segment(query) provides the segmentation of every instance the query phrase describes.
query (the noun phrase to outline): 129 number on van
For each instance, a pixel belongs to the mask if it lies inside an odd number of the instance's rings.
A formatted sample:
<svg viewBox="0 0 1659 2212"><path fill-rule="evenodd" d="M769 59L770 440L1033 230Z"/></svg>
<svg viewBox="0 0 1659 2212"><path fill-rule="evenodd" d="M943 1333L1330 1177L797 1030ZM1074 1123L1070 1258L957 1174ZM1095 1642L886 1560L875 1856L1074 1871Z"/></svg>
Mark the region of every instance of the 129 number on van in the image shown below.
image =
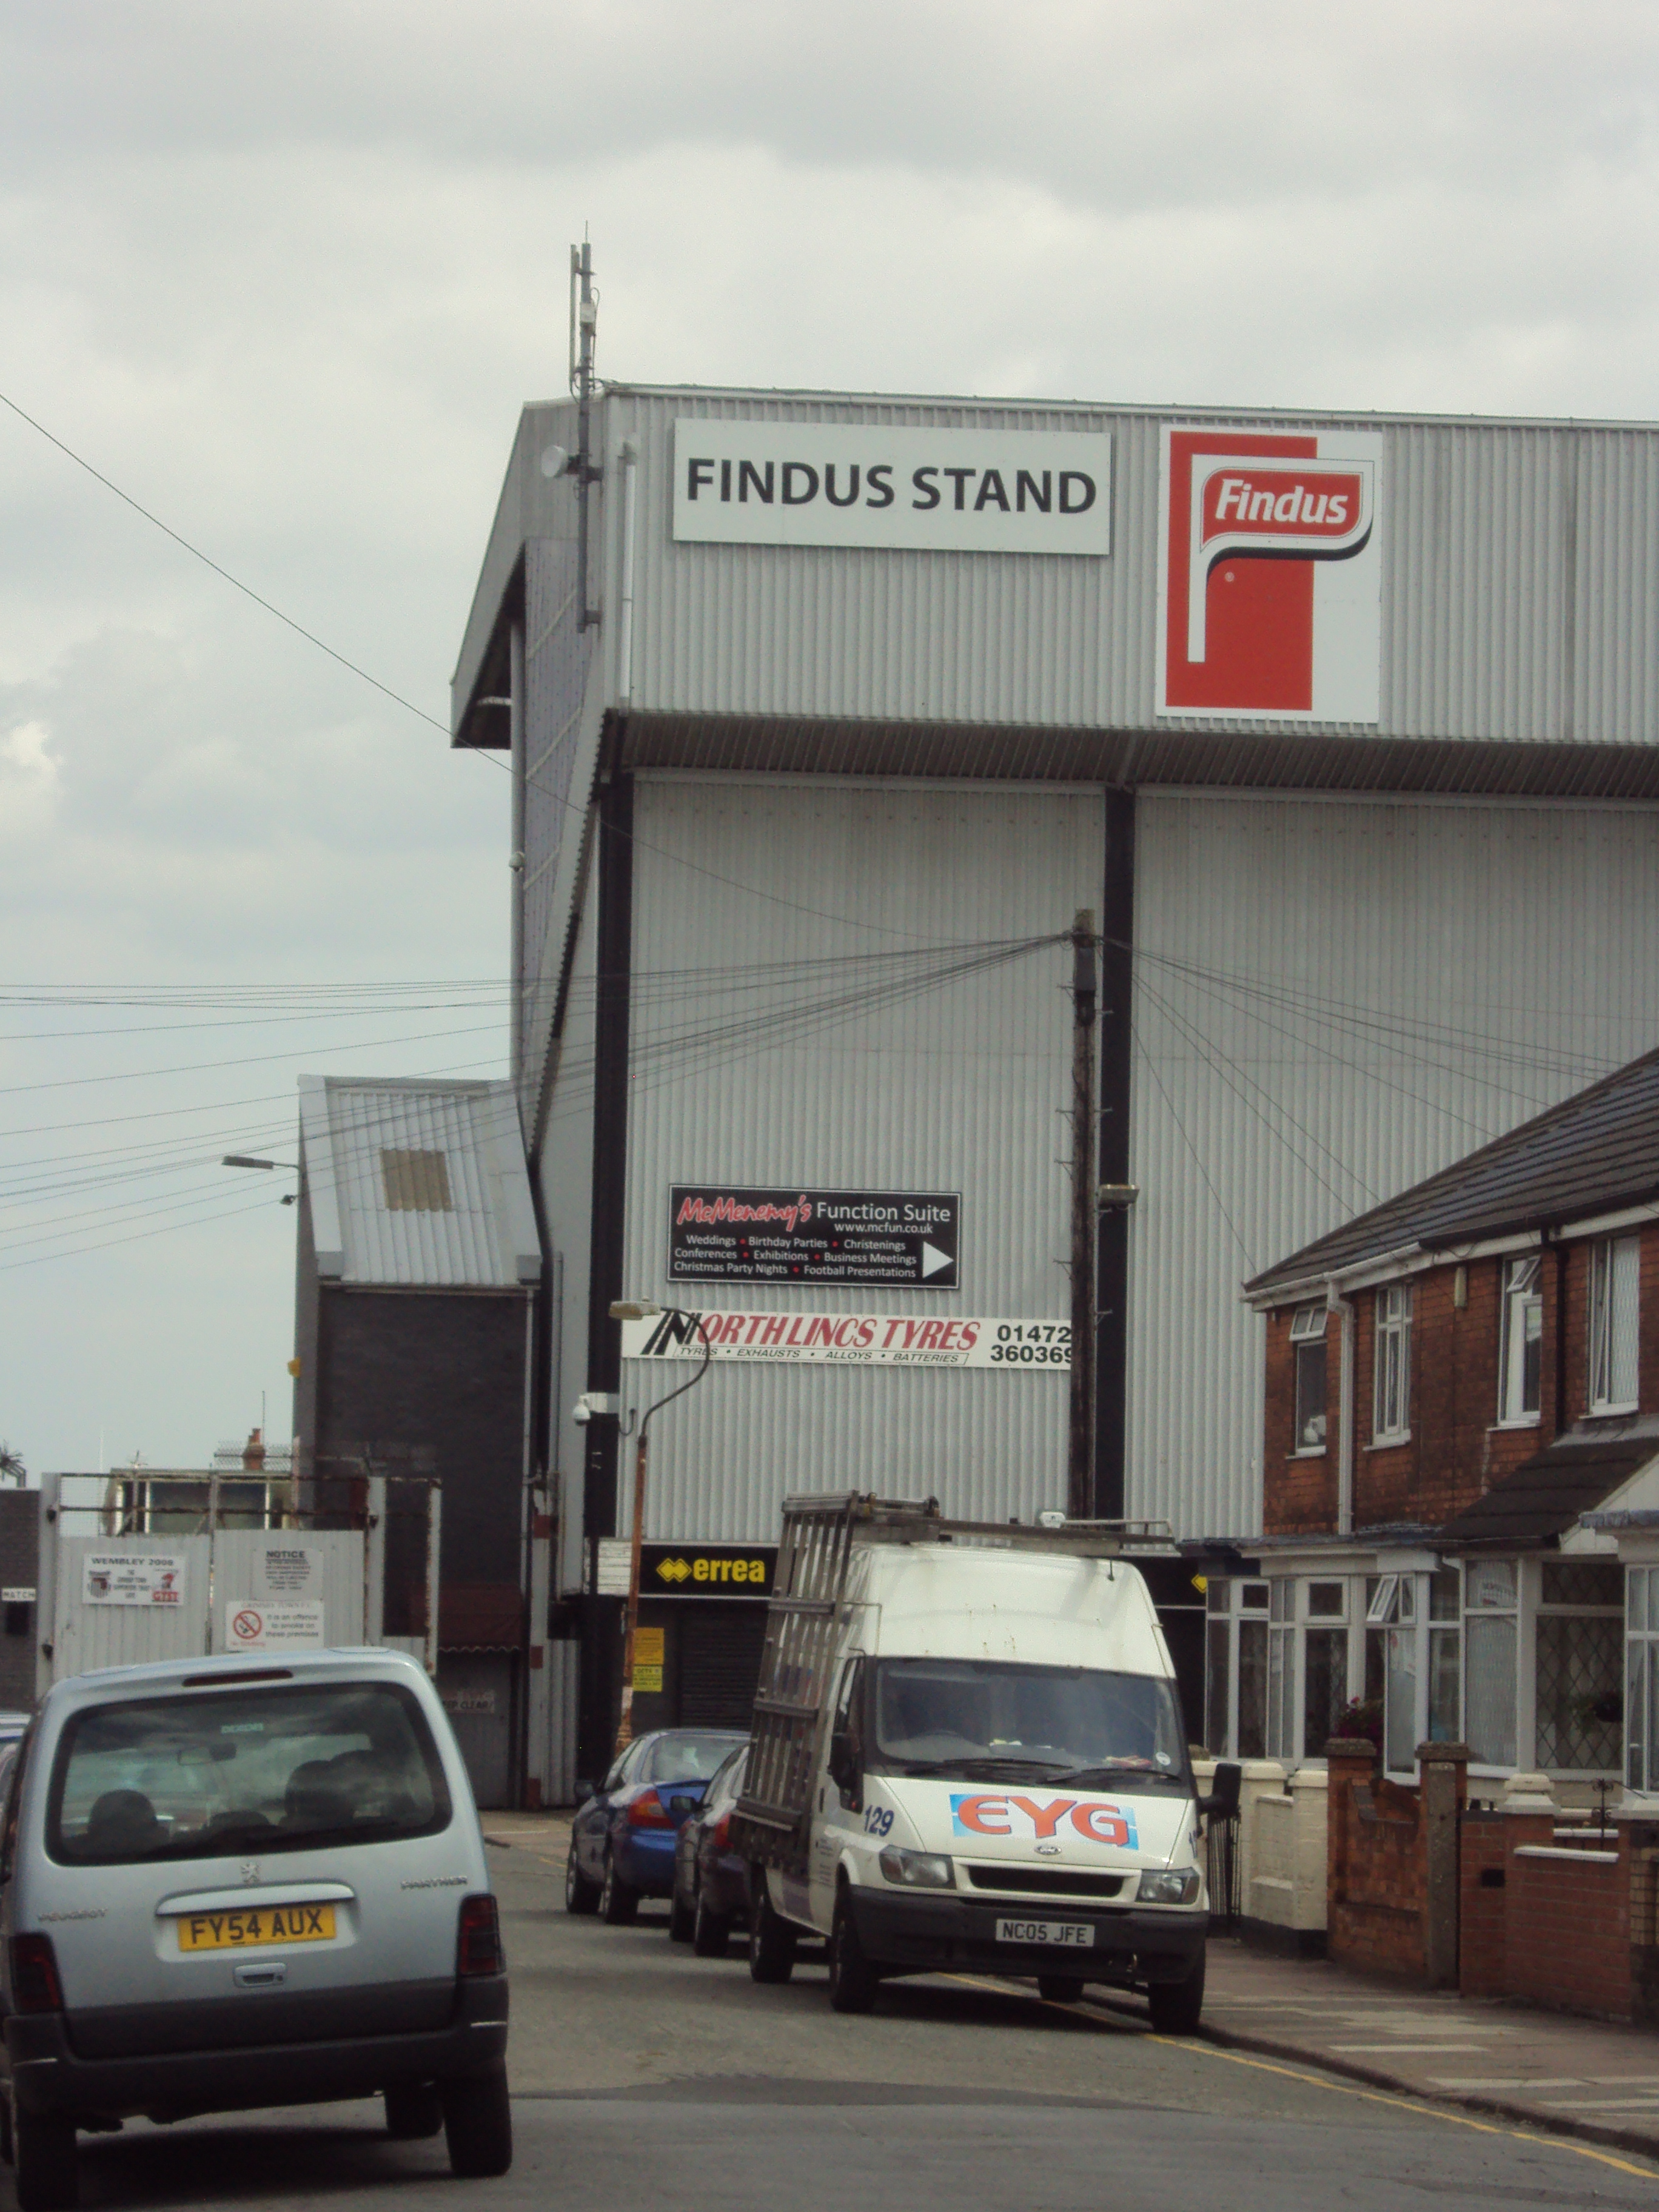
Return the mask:
<svg viewBox="0 0 1659 2212"><path fill-rule="evenodd" d="M875 1805L866 1807L865 1816L865 1832L884 1837L890 1832L894 1817L893 1809Z"/></svg>

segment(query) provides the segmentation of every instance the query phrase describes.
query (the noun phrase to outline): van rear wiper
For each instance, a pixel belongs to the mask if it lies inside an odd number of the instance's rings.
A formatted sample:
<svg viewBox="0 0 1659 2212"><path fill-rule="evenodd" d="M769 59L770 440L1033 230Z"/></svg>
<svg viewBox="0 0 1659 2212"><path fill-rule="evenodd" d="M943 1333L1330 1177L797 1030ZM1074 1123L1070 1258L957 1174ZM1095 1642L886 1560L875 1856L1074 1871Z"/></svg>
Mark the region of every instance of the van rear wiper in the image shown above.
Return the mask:
<svg viewBox="0 0 1659 2212"><path fill-rule="evenodd" d="M966 1778L1060 1779L1066 1778L1061 1770L1052 1763L1029 1759L987 1756L906 1762L903 1771L907 1776L954 1775Z"/></svg>

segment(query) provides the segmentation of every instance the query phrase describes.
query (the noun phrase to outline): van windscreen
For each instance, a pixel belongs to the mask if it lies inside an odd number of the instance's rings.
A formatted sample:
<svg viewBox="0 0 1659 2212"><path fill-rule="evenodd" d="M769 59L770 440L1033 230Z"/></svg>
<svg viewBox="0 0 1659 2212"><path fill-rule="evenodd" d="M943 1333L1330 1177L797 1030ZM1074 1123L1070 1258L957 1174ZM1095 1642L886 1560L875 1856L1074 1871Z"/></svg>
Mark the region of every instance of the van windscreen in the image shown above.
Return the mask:
<svg viewBox="0 0 1659 2212"><path fill-rule="evenodd" d="M447 1827L453 1811L441 1760L419 1704L406 1690L389 1683L332 1682L131 1700L88 1708L71 1717L58 1746L49 1801L46 1849L60 1863L96 1865L283 1852L428 1835Z"/></svg>
<svg viewBox="0 0 1659 2212"><path fill-rule="evenodd" d="M1098 1775L1103 1786L1192 1789L1177 1701L1170 1683L1158 1677L1109 1671L982 1660L881 1658L874 1669L873 1753L866 1763L874 1771L1085 1782Z"/></svg>

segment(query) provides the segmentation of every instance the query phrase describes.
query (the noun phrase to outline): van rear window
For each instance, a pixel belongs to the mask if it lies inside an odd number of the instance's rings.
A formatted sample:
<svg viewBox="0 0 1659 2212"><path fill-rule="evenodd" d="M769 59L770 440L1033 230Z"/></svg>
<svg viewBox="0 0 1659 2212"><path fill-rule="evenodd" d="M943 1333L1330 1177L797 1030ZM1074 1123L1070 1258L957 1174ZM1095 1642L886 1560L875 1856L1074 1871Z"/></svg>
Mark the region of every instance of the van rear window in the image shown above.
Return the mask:
<svg viewBox="0 0 1659 2212"><path fill-rule="evenodd" d="M49 1800L46 1845L50 1856L64 1864L105 1865L293 1851L428 1835L447 1827L453 1810L437 1748L416 1698L393 1684L335 1682L125 1701L87 1709L70 1718L58 1746Z"/></svg>

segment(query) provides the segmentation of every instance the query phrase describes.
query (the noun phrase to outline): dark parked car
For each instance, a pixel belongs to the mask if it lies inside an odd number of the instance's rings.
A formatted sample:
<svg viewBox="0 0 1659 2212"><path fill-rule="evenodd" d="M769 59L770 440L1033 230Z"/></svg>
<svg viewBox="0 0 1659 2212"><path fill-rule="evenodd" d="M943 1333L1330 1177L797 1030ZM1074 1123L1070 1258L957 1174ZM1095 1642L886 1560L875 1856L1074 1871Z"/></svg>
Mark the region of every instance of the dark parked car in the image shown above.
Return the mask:
<svg viewBox="0 0 1659 2212"><path fill-rule="evenodd" d="M701 1806L682 1824L676 1849L669 1922L670 1939L691 1942L698 1957L722 1957L733 1926L746 1926L750 1904L748 1864L728 1846L730 1820L744 1784L750 1747L745 1744L728 1756L710 1780Z"/></svg>
<svg viewBox="0 0 1659 2212"><path fill-rule="evenodd" d="M597 1911L612 1925L632 1921L641 1896L668 1897L672 1891L675 1848L679 1826L702 1802L708 1779L726 1757L748 1740L734 1732L671 1729L639 1737L614 1764L599 1791L581 1804L573 1825L566 1880L566 1910L576 1915Z"/></svg>

